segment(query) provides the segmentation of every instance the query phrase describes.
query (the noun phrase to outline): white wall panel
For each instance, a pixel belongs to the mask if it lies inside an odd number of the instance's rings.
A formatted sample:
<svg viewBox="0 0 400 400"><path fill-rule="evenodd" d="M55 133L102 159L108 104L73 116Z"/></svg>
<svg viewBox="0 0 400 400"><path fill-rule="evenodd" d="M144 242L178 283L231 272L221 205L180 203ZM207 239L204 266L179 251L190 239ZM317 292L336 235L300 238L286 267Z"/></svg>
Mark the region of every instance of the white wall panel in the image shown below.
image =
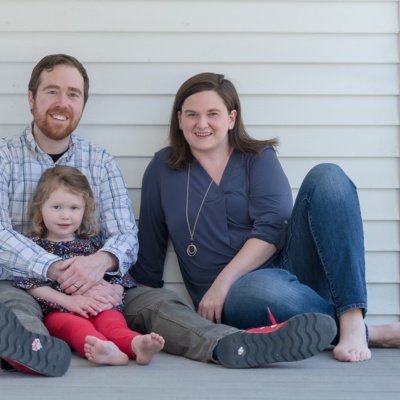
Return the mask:
<svg viewBox="0 0 400 400"><path fill-rule="evenodd" d="M400 225L398 221L364 221L364 227L365 249L368 251L386 251L391 252L400 250L399 242L400 238L399 237Z"/></svg>
<svg viewBox="0 0 400 400"><path fill-rule="evenodd" d="M84 64L88 71L91 82L90 94L137 94L174 95L184 79L194 74L207 71L223 74L234 82L239 94L302 95L397 95L399 90L397 67L396 63L388 64L377 63L367 64L321 64L259 63L255 64L235 63L205 63L201 62L191 63L136 63L132 62L118 63L99 63L89 62ZM11 94L25 94L29 77L35 62L9 62L0 64L0 76L6 76L11 78L0 80L0 92Z"/></svg>
<svg viewBox="0 0 400 400"><path fill-rule="evenodd" d="M73 54L83 62L184 62L207 62L248 63L257 62L280 63L284 62L297 63L398 63L397 36L393 34L317 34L319 35L307 34L229 33L187 33L107 33L55 32L51 34L40 32L36 33L4 32L0 44L0 62L32 62L49 53L66 53ZM208 44L206 51L203 50L206 43Z"/></svg>
<svg viewBox="0 0 400 400"><path fill-rule="evenodd" d="M358 188L380 188L384 189L389 188L399 188L399 178L398 174L399 168L399 160L396 158L378 158L373 160L366 158L319 158L299 158L301 159L279 157L293 187L298 188L309 170L314 166L322 162L335 163L339 165L353 181Z"/></svg>
<svg viewBox="0 0 400 400"><path fill-rule="evenodd" d="M369 302L369 311L373 314L387 314L396 315L400 314L400 304L399 285L394 283L395 284L380 284L369 284L367 288L369 296L375 300Z"/></svg>
<svg viewBox="0 0 400 400"><path fill-rule="evenodd" d="M366 263L367 267L366 270L367 282L376 283L392 283L396 284L400 283L400 266L399 253L395 251L391 252L386 252L381 251L377 252L366 252Z"/></svg>
<svg viewBox="0 0 400 400"><path fill-rule="evenodd" d="M396 2L392 1L381 2L327 1L263 1L212 1L212 8L203 1L87 1L65 1L59 0L35 1L36 6L31 9L27 20L19 18L22 3L29 7L29 1L0 1L0 30L9 31L34 31L38 30L36 20L45 20L46 24L41 27L41 31L78 31L85 32L99 29L106 32L132 31L145 32L224 32L229 31L238 32L278 32L282 33L293 32L368 32L381 33L390 31L397 32ZM220 18L224 15L229 15L229 18Z"/></svg>
<svg viewBox="0 0 400 400"><path fill-rule="evenodd" d="M365 220L377 220L398 221L400 218L398 206L400 202L399 193L399 189L383 189L379 190L373 189L359 189L358 192L362 215Z"/></svg>
<svg viewBox="0 0 400 400"><path fill-rule="evenodd" d="M342 126L338 125L334 126L319 125L321 126L300 126L290 127L280 126L252 127L250 131L254 137L260 138L265 137L278 137L280 140L280 145L278 149L280 155L286 157L317 157L321 158L340 157L360 157L379 158L383 157L388 158L399 156L399 140L398 129L396 125L382 126L367 125L349 126L348 125Z"/></svg>

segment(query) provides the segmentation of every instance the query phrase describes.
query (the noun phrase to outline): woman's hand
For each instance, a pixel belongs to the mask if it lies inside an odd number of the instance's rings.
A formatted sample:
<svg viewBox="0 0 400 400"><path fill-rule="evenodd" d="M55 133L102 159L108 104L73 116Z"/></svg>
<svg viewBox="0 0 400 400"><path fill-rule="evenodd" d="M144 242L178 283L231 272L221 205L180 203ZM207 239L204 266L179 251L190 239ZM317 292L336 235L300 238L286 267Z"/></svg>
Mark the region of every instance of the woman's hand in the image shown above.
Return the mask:
<svg viewBox="0 0 400 400"><path fill-rule="evenodd" d="M222 317L222 312L228 292L231 286L219 284L217 279L204 296L201 301L198 308L198 314L212 322L221 323Z"/></svg>
<svg viewBox="0 0 400 400"><path fill-rule="evenodd" d="M220 273L204 296L199 305L198 313L205 318L213 322L221 323L222 315L222 311L229 291L232 285L242 276L256 269L267 261L276 251L276 246L255 238L249 238L242 248L226 267Z"/></svg>

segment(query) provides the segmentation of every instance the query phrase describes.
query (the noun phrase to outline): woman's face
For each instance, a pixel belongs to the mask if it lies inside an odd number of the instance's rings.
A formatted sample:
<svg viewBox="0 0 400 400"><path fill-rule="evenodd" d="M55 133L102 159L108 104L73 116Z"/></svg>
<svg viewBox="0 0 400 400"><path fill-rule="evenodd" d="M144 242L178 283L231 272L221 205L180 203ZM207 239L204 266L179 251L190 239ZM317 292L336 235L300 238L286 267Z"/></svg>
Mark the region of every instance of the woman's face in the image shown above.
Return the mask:
<svg viewBox="0 0 400 400"><path fill-rule="evenodd" d="M222 99L215 91L202 91L188 97L184 102L181 110L178 114L179 126L183 133L191 149L194 156L199 152L221 151L224 156L229 148L228 131L234 127L236 116L236 110L229 112Z"/></svg>

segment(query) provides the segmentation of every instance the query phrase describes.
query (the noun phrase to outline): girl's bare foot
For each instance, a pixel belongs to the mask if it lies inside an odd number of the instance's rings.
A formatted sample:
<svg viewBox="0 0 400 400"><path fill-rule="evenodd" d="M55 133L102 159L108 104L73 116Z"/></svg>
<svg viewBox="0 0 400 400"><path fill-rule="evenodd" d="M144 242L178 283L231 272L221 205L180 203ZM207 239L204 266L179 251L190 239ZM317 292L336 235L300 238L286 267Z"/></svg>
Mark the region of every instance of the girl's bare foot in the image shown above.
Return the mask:
<svg viewBox="0 0 400 400"><path fill-rule="evenodd" d="M377 326L369 326L369 343L370 347L385 347L400 348L400 322L395 323Z"/></svg>
<svg viewBox="0 0 400 400"><path fill-rule="evenodd" d="M127 355L119 350L119 348L112 342L108 341L104 341L93 336L87 336L85 339L85 343L84 347L85 355L88 360L98 364L119 365L125 365L128 363L129 359Z"/></svg>
<svg viewBox="0 0 400 400"><path fill-rule="evenodd" d="M343 314L339 317L340 329L340 339L338 345L333 349L333 354L336 359L342 362L356 362L370 360L371 355L366 338L366 330L361 310L359 309L353 309Z"/></svg>
<svg viewBox="0 0 400 400"><path fill-rule="evenodd" d="M140 335L133 338L131 346L132 346L132 350L136 355L136 362L141 365L146 365L150 363L153 358L164 346L165 341L164 341L163 337L155 333L151 333L144 335Z"/></svg>

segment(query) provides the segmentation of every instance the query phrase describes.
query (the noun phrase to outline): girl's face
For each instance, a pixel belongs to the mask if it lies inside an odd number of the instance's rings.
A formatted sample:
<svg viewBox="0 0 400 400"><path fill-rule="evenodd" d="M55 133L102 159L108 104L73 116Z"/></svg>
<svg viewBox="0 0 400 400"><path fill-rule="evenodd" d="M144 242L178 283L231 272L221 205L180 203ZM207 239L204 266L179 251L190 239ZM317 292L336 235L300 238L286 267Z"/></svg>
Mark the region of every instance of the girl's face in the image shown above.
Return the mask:
<svg viewBox="0 0 400 400"><path fill-rule="evenodd" d="M44 223L47 228L49 233L46 239L57 242L64 241L70 241L75 239L75 233L81 224L85 209L85 203L82 195L73 193L63 188L59 188L52 192L48 199L44 203L42 209L42 214Z"/></svg>
<svg viewBox="0 0 400 400"><path fill-rule="evenodd" d="M183 133L191 149L194 156L200 152L221 151L221 154L225 155L229 148L228 131L234 127L236 116L236 110L229 112L222 98L214 91L202 91L190 96L184 101L181 112L178 112L179 126Z"/></svg>

